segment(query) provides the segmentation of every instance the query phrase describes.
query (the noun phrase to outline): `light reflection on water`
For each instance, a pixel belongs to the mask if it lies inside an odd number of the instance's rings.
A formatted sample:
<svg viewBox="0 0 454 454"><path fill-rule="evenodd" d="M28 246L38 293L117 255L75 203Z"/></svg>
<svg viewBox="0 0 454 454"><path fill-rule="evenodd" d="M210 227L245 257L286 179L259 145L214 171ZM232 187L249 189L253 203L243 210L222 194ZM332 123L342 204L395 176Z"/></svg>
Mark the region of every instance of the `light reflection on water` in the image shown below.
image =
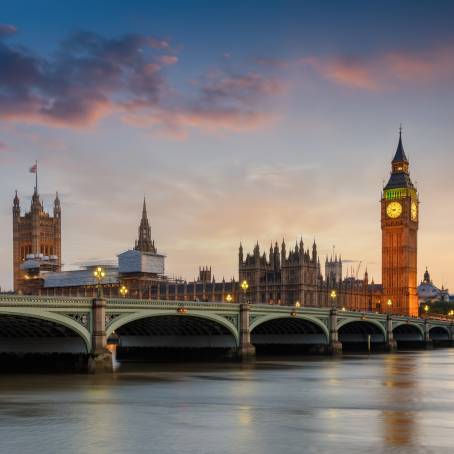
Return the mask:
<svg viewBox="0 0 454 454"><path fill-rule="evenodd" d="M300 360L278 359L243 365L239 364L122 365L114 376L60 375L0 375L0 453L124 453L246 453L250 454L301 453L432 453L454 449L454 350L437 350L386 355L348 356L339 359L321 358Z"/></svg>

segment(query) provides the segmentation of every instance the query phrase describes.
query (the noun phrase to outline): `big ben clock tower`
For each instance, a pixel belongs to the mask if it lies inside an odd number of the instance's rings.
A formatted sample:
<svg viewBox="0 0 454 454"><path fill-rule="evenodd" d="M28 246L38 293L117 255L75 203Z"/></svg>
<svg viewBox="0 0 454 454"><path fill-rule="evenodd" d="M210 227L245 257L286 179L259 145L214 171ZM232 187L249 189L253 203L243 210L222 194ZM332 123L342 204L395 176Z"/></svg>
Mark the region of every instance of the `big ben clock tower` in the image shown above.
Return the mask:
<svg viewBox="0 0 454 454"><path fill-rule="evenodd" d="M419 203L417 191L410 179L409 170L409 162L405 154L402 143L402 135L400 129L398 146L392 162L392 169L389 181L384 188L381 203L382 251L382 270L383 292L385 310L389 310L394 313L416 316L418 315L417 277L417 235L419 219Z"/></svg>

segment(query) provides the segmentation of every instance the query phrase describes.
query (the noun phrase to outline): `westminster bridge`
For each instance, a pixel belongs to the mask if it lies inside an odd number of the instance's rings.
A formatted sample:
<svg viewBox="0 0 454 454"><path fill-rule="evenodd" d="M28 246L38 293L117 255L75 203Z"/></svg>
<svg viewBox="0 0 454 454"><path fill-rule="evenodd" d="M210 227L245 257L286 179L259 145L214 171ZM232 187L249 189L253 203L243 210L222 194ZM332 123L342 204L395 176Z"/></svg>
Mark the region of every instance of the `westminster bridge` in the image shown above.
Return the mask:
<svg viewBox="0 0 454 454"><path fill-rule="evenodd" d="M243 360L254 357L256 347L284 345L300 346L312 352L332 354L341 353L343 348L357 346L390 351L401 345L410 344L430 348L432 344L451 345L454 338L453 322L445 320L348 311L331 308L298 307L275 305L248 304L122 299L103 299L25 296L2 294L0 298L0 354L50 354L69 353L87 355L91 370L110 370L112 364L108 344L114 342L123 348L183 348L226 349L233 355Z"/></svg>

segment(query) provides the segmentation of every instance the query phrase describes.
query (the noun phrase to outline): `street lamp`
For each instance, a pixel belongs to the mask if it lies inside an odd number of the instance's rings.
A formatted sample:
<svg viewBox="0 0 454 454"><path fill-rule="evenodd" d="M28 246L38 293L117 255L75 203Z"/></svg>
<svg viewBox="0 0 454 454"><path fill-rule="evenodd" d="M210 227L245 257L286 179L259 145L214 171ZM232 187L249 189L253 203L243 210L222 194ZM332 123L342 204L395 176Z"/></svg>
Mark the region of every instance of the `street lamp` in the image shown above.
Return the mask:
<svg viewBox="0 0 454 454"><path fill-rule="evenodd" d="M337 294L336 290L333 289L330 293L330 295L329 295L332 301L332 307L333 309L336 308L336 302Z"/></svg>
<svg viewBox="0 0 454 454"><path fill-rule="evenodd" d="M296 301L294 305L295 309L296 310L294 310L289 314L293 317L296 317L297 315L297 311L300 307L301 306L299 301Z"/></svg>
<svg viewBox="0 0 454 454"><path fill-rule="evenodd" d="M128 290L126 286L124 285L121 286L119 291L123 298L128 294Z"/></svg>
<svg viewBox="0 0 454 454"><path fill-rule="evenodd" d="M105 272L102 267L98 266L95 270L93 274L97 281L97 298L102 298L103 295L102 290L102 280L105 276Z"/></svg>
<svg viewBox="0 0 454 454"><path fill-rule="evenodd" d="M243 280L241 284L241 289L243 290L244 296L244 302L247 303L247 299L246 297L247 291L249 287L247 280Z"/></svg>
<svg viewBox="0 0 454 454"><path fill-rule="evenodd" d="M391 312L392 300L390 299L387 300L388 310L388 314Z"/></svg>
<svg viewBox="0 0 454 454"><path fill-rule="evenodd" d="M429 310L429 306L427 304L424 306L425 316L427 318Z"/></svg>
<svg viewBox="0 0 454 454"><path fill-rule="evenodd" d="M227 294L226 299L227 302L230 303L233 301L233 298L231 294Z"/></svg>

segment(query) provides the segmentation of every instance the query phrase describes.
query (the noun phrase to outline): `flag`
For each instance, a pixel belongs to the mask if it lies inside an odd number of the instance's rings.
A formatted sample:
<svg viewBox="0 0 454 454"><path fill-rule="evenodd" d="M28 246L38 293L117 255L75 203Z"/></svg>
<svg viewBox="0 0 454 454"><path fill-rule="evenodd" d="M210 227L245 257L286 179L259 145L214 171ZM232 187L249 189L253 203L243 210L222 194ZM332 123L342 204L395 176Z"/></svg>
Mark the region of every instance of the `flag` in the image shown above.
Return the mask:
<svg viewBox="0 0 454 454"><path fill-rule="evenodd" d="M31 166L29 170L30 172L31 173L35 173L36 175L37 171L37 163L35 163L32 167Z"/></svg>

